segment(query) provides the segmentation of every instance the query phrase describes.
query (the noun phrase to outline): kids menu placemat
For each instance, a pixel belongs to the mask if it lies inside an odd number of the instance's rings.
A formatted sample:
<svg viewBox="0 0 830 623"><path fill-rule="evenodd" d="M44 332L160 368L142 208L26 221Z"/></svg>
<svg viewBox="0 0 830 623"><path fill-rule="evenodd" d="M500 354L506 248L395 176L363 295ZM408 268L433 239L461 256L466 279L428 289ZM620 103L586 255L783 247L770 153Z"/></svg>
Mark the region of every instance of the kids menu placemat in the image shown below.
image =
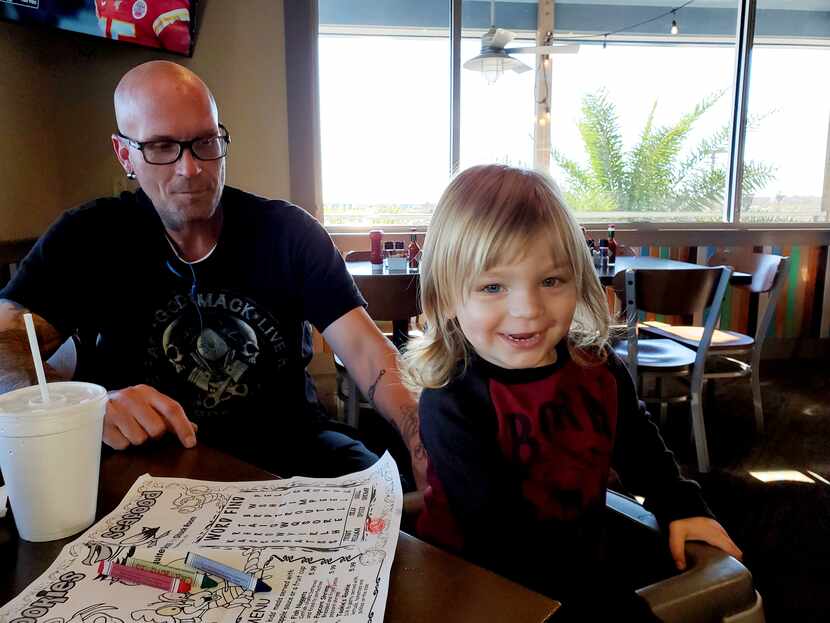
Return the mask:
<svg viewBox="0 0 830 623"><path fill-rule="evenodd" d="M372 468L332 480L300 477L281 480L231 483L141 476L116 509L67 546L44 574L0 610L0 623L245 623L300 622L321 619L345 623L383 620L391 568L398 538L402 507L402 494L397 466L387 452ZM190 551L252 575L272 588L267 592L252 592L216 575L210 588L193 587L189 593L169 592L100 574L101 560L122 564L136 558L174 567L181 565Z"/></svg>

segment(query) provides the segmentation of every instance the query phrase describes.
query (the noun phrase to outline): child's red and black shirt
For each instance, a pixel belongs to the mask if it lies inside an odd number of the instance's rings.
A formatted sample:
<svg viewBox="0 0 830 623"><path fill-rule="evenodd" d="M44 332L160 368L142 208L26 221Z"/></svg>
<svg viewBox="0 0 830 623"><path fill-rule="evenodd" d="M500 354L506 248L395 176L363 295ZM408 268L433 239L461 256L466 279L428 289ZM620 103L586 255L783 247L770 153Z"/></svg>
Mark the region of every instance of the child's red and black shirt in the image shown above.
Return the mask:
<svg viewBox="0 0 830 623"><path fill-rule="evenodd" d="M473 354L468 364L445 388L423 391L419 404L422 438L430 460L425 508L416 525L420 536L520 582L531 575L536 585L543 570L593 549L601 532L608 477L614 471L627 491L645 497L645 504L664 526L674 519L713 515L701 497L698 484L682 477L678 465L636 394L633 382L622 361L609 351L606 360L583 366L572 359L566 346L558 346L556 363L537 368L514 370L500 368Z"/></svg>

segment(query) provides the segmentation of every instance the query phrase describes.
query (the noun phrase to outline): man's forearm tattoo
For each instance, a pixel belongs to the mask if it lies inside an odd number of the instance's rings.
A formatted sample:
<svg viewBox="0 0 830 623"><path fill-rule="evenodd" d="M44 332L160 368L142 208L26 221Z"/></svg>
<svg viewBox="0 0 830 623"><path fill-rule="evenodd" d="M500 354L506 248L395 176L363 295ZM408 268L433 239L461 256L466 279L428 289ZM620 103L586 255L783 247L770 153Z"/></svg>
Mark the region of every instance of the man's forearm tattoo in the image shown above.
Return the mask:
<svg viewBox="0 0 830 623"><path fill-rule="evenodd" d="M426 454L420 439L420 428L417 407L409 407L405 406L401 408L401 416L400 421L395 423L401 436L407 444L412 455L417 458L424 458Z"/></svg>
<svg viewBox="0 0 830 623"><path fill-rule="evenodd" d="M374 407L375 403L374 398L378 385L381 379L386 373L386 369L381 369L379 372L377 377L373 383L368 389L368 393L367 397L370 404Z"/></svg>

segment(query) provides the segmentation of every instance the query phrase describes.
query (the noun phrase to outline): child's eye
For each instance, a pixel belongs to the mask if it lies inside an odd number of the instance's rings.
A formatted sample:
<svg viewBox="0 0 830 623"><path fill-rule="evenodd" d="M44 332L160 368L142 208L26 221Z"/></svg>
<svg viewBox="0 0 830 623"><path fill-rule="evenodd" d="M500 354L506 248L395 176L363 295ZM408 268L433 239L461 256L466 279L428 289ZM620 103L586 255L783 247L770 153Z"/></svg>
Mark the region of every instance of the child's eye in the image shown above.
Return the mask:
<svg viewBox="0 0 830 623"><path fill-rule="evenodd" d="M562 282L561 278L555 277L547 277L542 282L543 287L548 287L550 288L559 286Z"/></svg>
<svg viewBox="0 0 830 623"><path fill-rule="evenodd" d="M487 293L493 294L501 292L502 286L498 284L488 284L483 286L480 291Z"/></svg>

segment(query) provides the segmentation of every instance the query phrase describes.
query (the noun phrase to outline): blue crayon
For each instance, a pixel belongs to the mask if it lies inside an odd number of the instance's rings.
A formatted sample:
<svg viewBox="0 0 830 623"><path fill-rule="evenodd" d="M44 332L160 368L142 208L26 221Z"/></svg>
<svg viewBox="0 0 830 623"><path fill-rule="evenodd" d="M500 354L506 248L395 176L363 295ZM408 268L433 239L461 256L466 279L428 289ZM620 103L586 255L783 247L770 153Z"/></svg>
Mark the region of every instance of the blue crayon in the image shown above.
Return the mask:
<svg viewBox="0 0 830 623"><path fill-rule="evenodd" d="M267 592L271 591L271 587L253 575L197 554L190 552L186 554L185 565L192 567L198 570L224 579L233 584L237 585L254 592Z"/></svg>

